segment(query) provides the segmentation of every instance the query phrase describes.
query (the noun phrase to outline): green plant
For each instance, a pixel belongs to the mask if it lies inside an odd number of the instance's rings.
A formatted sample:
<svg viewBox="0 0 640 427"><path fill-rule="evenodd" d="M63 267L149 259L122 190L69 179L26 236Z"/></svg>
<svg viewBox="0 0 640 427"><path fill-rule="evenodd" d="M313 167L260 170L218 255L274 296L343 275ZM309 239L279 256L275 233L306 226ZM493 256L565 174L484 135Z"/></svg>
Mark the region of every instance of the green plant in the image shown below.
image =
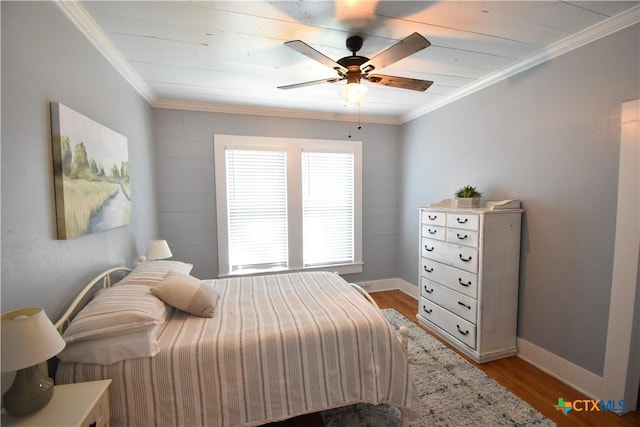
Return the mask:
<svg viewBox="0 0 640 427"><path fill-rule="evenodd" d="M476 187L468 185L467 185L463 187L462 187L455 192L455 197L458 198L478 198L482 196L481 192L477 191Z"/></svg>

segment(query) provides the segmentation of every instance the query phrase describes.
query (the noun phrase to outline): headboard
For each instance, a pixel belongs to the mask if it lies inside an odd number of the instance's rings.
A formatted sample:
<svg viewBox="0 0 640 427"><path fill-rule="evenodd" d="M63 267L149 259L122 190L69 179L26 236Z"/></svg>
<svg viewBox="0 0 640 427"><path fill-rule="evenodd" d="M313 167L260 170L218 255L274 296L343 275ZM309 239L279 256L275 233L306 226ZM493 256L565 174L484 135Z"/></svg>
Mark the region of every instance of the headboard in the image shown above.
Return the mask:
<svg viewBox="0 0 640 427"><path fill-rule="evenodd" d="M62 334L71 320L93 297L99 289L110 287L112 283L115 283L131 271L131 269L126 267L115 267L104 271L95 277L83 288L61 317L54 325L58 331ZM112 280L112 276L118 277L115 281Z"/></svg>

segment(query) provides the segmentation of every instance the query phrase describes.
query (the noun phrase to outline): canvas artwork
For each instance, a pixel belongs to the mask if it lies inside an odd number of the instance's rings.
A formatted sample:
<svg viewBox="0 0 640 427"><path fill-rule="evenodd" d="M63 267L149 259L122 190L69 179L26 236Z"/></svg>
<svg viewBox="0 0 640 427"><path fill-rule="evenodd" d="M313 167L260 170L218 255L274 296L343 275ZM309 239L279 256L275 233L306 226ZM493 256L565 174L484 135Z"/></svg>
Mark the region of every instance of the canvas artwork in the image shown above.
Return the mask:
<svg viewBox="0 0 640 427"><path fill-rule="evenodd" d="M51 103L52 133L57 231L59 239L68 239L130 224L131 208L131 196L129 175L128 146L127 138L60 103Z"/></svg>

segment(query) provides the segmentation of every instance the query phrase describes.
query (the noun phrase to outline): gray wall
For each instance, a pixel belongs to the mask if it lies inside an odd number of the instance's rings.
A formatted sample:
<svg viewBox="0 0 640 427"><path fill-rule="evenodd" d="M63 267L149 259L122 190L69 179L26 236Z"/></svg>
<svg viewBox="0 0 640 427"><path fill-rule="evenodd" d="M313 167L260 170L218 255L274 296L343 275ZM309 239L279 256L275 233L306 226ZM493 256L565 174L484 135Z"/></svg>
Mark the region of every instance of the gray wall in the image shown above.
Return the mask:
<svg viewBox="0 0 640 427"><path fill-rule="evenodd" d="M639 27L636 25L554 59L410 122L403 127L399 181L400 223L398 271L401 278L417 284L418 236L417 207L452 196L455 189L467 184L477 185L488 199L519 198L526 212L523 225L518 336L597 374L602 375L611 285L616 213L621 103L640 97Z"/></svg>
<svg viewBox="0 0 640 427"><path fill-rule="evenodd" d="M364 124L359 131L353 123L320 120L292 119L157 109L155 114L158 145L158 192L160 235L168 240L175 258L194 263L193 275L202 278L216 278L218 273L213 145L214 133L279 137L291 137L347 140L351 129L352 139L363 141L363 273L348 276L350 280L358 281L396 277L397 206L398 149L399 126Z"/></svg>
<svg viewBox="0 0 640 427"><path fill-rule="evenodd" d="M2 312L27 306L42 306L51 318L56 319L84 283L104 268L122 264L130 265L137 254L145 250L147 242L157 231L156 199L154 181L154 148L152 142L152 109L107 62L52 2L2 2L1 43L2 124L1 173L2 264L1 272ZM60 102L127 137L128 141L132 196L132 224L121 228L68 240L56 240L55 213L49 104L53 101Z"/></svg>

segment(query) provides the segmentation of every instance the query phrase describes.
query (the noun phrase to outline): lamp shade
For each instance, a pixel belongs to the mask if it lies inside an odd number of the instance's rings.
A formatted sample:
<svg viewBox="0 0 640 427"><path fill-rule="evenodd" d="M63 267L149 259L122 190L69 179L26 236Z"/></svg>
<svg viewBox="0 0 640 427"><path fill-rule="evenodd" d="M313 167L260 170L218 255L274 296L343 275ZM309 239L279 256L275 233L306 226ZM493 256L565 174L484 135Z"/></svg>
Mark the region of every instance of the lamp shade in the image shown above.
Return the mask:
<svg viewBox="0 0 640 427"><path fill-rule="evenodd" d="M146 254L146 258L149 260L155 260L164 259L172 257L172 253L170 249L166 240L151 240L149 243Z"/></svg>
<svg viewBox="0 0 640 427"><path fill-rule="evenodd" d="M1 319L1 368L2 372L14 371L33 366L45 361L56 355L65 348L65 342L42 308L26 308L2 314Z"/></svg>

